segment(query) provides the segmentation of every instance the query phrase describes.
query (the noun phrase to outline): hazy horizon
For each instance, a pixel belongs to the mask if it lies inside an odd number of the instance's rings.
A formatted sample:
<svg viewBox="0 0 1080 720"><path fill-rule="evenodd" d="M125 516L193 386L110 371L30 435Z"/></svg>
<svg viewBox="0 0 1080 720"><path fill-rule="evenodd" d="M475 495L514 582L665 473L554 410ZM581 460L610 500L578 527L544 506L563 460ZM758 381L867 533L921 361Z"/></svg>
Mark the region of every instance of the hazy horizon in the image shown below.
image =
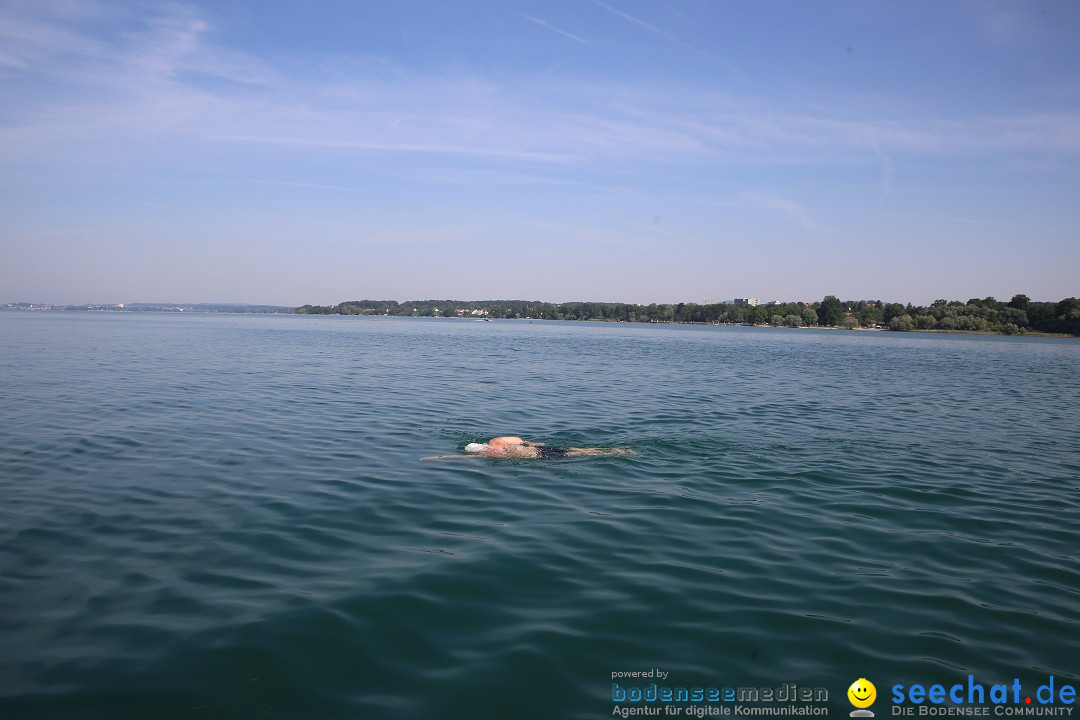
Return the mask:
<svg viewBox="0 0 1080 720"><path fill-rule="evenodd" d="M1063 0L1030 5L990 2L842 2L819 5L614 2L324 3L315 8L282 0L129 4L0 0L0 191L0 301L62 304L160 302L156 299L293 306L363 299L533 299L548 302L679 303L754 297L764 300L876 299L915 304L1022 293L1044 302L1080 295L1080 161L1080 5Z"/></svg>
<svg viewBox="0 0 1080 720"><path fill-rule="evenodd" d="M142 300L120 301L87 301L72 303L64 303L45 300L3 300L0 304L26 304L59 306L64 305L70 306L95 305L106 306L117 305L186 306L231 306L272 307L294 308L309 305L335 306L346 302L379 301L392 301L401 304L412 302L439 302L444 301L469 303L488 302L533 302L553 304L565 304L584 303L646 305L651 303L635 303L631 301L586 299L548 300L531 297L476 298L452 297L420 297L400 299L396 298L356 297L330 303L301 303L297 305L265 302L213 301L164 301ZM844 302L873 301L928 307L935 301L940 299L963 302L975 298L943 297L921 302L912 302L883 297L847 297L829 293ZM680 303L715 304L733 304L734 297L723 298L681 299L654 302L659 305L676 305ZM778 300L784 303L797 302L821 302L826 296L815 298L753 298L763 304ZM1057 298L1028 297L1030 301L1056 303L1073 296ZM1004 304L1009 302L1012 297L982 296L979 300L991 297Z"/></svg>

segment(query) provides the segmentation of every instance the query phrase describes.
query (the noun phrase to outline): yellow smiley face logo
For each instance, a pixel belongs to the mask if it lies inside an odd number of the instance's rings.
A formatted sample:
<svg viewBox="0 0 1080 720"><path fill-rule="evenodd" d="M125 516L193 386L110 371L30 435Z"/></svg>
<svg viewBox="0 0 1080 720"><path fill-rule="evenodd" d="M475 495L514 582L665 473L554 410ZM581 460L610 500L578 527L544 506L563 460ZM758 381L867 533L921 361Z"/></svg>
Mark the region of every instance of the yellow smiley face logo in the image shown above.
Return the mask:
<svg viewBox="0 0 1080 720"><path fill-rule="evenodd" d="M866 708L873 704L876 698L876 689L874 685L864 678L860 678L849 687L847 694L850 702L857 708Z"/></svg>

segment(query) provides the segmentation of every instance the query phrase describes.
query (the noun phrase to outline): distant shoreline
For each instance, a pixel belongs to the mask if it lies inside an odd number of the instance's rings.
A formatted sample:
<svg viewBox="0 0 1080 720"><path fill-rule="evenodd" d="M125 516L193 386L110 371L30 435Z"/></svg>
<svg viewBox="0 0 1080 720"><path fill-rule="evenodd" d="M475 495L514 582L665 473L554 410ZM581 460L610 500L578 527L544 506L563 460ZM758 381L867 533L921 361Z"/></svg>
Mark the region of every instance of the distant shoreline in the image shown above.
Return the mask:
<svg viewBox="0 0 1080 720"><path fill-rule="evenodd" d="M911 306L874 300L842 301L831 295L814 302L771 302L763 304L752 298L737 299L729 303L698 304L690 303L640 305L624 303L600 303L588 302L556 303L520 300L485 300L481 301L437 300L411 301L365 300L347 301L334 306L303 305L294 311L299 314L446 317L452 318L599 321L797 327L1015 335L1080 337L1080 299L1068 298L1055 303L1033 301L1025 295L1016 295L1006 304L991 297L970 299L966 302L937 300L929 306Z"/></svg>
<svg viewBox="0 0 1080 720"><path fill-rule="evenodd" d="M901 334L938 334L961 335L1008 336L1007 333L988 331L927 329L923 330L897 331L886 328L815 326L792 327L738 323L709 323L678 321L630 321L596 318L584 320L552 320L544 318L498 318L499 321L522 322L569 322L647 325L702 325L716 327L742 327L763 330L785 329L790 330L832 330L862 332L889 332ZM38 307L31 308L0 307L0 312L62 312L69 313L90 312L127 313L131 314L144 313L185 314L191 315L204 314L273 315L297 315L296 309L280 310L204 310L171 308L128 310L85 310L81 308L51 307ZM379 318L390 317L401 319L424 319L431 320L484 321L477 318L457 317L405 316L365 314L359 317ZM1066 333L1054 333L1034 331L1028 331L1020 335L1024 337L1080 339L1080 337ZM357 315L337 313L323 315L329 317L356 317Z"/></svg>
<svg viewBox="0 0 1080 720"><path fill-rule="evenodd" d="M692 303L636 305L621 303L548 303L537 301L471 301L437 300L397 302L368 300L343 302L335 306L285 306L219 303L135 303L64 305L40 303L8 303L0 306L0 311L25 312L140 312L224 314L301 314L334 316L421 317L469 320L558 320L584 322L623 322L639 324L680 324L769 328L775 327L987 335L1023 335L1035 337L1080 337L1080 300L1071 297L1056 303L1035 302L1020 294L1005 304L990 298L947 302L940 299L927 308L876 301L840 301L832 295L819 302L750 304L746 301L703 305Z"/></svg>
<svg viewBox="0 0 1080 720"><path fill-rule="evenodd" d="M162 312L270 314L294 314L298 308L294 306L284 306L222 303L131 303L71 305L40 303L8 303L0 306L0 311L35 311L90 312Z"/></svg>

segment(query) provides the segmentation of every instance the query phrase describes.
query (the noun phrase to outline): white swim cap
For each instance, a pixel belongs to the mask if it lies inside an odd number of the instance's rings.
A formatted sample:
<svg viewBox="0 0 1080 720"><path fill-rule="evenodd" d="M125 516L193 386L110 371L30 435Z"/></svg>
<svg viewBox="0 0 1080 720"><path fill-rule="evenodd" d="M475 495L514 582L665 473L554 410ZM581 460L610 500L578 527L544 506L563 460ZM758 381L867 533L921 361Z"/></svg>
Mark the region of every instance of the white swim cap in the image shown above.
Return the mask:
<svg viewBox="0 0 1080 720"><path fill-rule="evenodd" d="M481 453L489 449L491 447L486 443L470 443L465 446L464 450L468 453Z"/></svg>

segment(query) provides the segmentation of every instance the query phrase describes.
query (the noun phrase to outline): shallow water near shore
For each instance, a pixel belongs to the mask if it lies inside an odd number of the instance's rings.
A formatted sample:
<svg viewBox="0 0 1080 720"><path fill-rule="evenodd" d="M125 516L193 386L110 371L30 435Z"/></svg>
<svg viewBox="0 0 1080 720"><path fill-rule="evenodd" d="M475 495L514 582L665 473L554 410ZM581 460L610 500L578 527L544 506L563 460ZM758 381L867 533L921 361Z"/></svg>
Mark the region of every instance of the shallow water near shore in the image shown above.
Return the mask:
<svg viewBox="0 0 1080 720"><path fill-rule="evenodd" d="M1080 344L1074 340L684 326L346 317L143 314L0 313L0 718L598 718L611 716L611 673L661 668L674 686L826 686L832 716L847 716L847 685L860 676L877 682L881 717L891 684L962 682L1042 684L1050 675L1076 686L1080 672ZM638 456L515 461L478 459L420 462L504 433L561 446L631 447Z"/></svg>

